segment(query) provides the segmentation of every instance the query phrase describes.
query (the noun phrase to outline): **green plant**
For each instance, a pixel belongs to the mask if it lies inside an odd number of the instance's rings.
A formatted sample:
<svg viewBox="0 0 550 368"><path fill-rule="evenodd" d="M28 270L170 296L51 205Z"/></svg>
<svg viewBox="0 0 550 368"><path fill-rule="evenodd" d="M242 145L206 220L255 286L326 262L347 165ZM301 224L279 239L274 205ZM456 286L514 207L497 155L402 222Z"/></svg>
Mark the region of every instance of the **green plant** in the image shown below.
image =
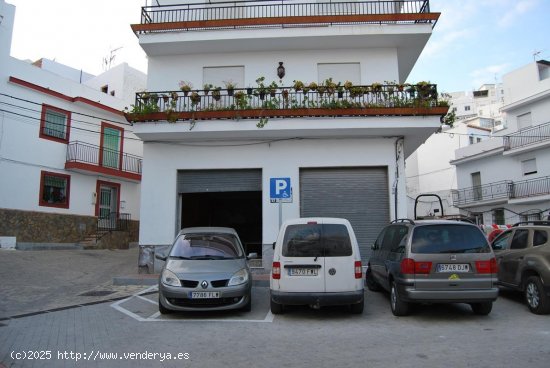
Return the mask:
<svg viewBox="0 0 550 368"><path fill-rule="evenodd" d="M214 87L213 91L212 92L212 96L215 101L219 101L221 97L221 87Z"/></svg>
<svg viewBox="0 0 550 368"><path fill-rule="evenodd" d="M214 86L211 84L204 84L203 86L204 94L207 95L208 95L208 94L212 88Z"/></svg>
<svg viewBox="0 0 550 368"><path fill-rule="evenodd" d="M304 87L304 83L302 81L298 80L294 80L293 83L293 87L296 92L302 91Z"/></svg>
<svg viewBox="0 0 550 368"><path fill-rule="evenodd" d="M197 93L199 92L192 92L191 96L190 97L191 102L192 106L195 106L200 103L201 99L201 96Z"/></svg>
<svg viewBox="0 0 550 368"><path fill-rule="evenodd" d="M225 86L228 91L233 91L236 87L236 83L235 83L232 81L225 81L223 82Z"/></svg>
<svg viewBox="0 0 550 368"><path fill-rule="evenodd" d="M317 83L313 82L311 82L308 87L309 87L310 90L315 91L316 91L318 87Z"/></svg>
<svg viewBox="0 0 550 368"><path fill-rule="evenodd" d="M234 95L235 100L238 108L242 110L246 109L249 107L248 104L247 97L245 93L241 91L237 91Z"/></svg>
<svg viewBox="0 0 550 368"><path fill-rule="evenodd" d="M180 81L179 84L180 89L184 94L186 97L191 90L192 88L193 87L191 83L187 81Z"/></svg>
<svg viewBox="0 0 550 368"><path fill-rule="evenodd" d="M348 91L353 87L353 83L351 81L347 80L346 81L344 84L344 88Z"/></svg>
<svg viewBox="0 0 550 368"><path fill-rule="evenodd" d="M271 97L275 97L276 92L279 87L275 81L272 81L268 87Z"/></svg>
<svg viewBox="0 0 550 368"><path fill-rule="evenodd" d="M380 92L382 89L382 85L379 83L376 82L371 85L371 87L373 92Z"/></svg>
<svg viewBox="0 0 550 368"><path fill-rule="evenodd" d="M336 91L338 84L334 83L332 78L328 78L323 82L323 86L325 87L327 93L330 95L334 94L335 90Z"/></svg>

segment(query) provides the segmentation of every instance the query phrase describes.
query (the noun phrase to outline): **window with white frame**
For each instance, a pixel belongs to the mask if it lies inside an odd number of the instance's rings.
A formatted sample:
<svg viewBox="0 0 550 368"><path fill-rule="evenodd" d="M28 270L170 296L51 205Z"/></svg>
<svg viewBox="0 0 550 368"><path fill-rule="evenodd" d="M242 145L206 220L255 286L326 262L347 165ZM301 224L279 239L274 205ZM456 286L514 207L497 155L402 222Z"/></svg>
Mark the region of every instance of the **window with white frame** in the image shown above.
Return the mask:
<svg viewBox="0 0 550 368"><path fill-rule="evenodd" d="M523 175L525 176L535 174L537 173L537 170L536 159L534 158L532 159L525 160L521 162Z"/></svg>
<svg viewBox="0 0 550 368"><path fill-rule="evenodd" d="M501 209L494 209L493 212L493 223L499 225L505 225L505 216L504 209L500 208Z"/></svg>
<svg viewBox="0 0 550 368"><path fill-rule="evenodd" d="M244 88L244 66L216 66L214 67L203 67L203 84L210 84L216 87L226 88L228 83L232 84L237 88ZM204 86L200 86L196 89L200 89Z"/></svg>
<svg viewBox="0 0 550 368"><path fill-rule="evenodd" d="M532 119L531 112L527 112L529 113L522 114L517 116L517 120L518 130L524 129L532 126Z"/></svg>
<svg viewBox="0 0 550 368"><path fill-rule="evenodd" d="M326 80L330 78L336 83L340 82L343 84L347 81L349 81L356 85L361 85L361 80L360 63L356 62L351 62L349 63L321 63L317 64L318 74L318 82L321 83Z"/></svg>

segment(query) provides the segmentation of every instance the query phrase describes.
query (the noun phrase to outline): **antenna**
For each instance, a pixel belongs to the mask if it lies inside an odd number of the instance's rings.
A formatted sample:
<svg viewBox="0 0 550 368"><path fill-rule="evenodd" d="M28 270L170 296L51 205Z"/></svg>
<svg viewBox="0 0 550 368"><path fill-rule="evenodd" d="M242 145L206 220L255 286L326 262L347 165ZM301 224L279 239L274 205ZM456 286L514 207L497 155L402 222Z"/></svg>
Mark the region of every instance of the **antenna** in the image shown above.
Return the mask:
<svg viewBox="0 0 550 368"><path fill-rule="evenodd" d="M542 51L540 50L534 50L533 53L533 60L536 61L538 56L540 55Z"/></svg>
<svg viewBox="0 0 550 368"><path fill-rule="evenodd" d="M110 69L112 64L112 63L116 57L116 51L117 51L123 48L124 47L117 47L119 48L111 49L108 56L103 58L103 70L105 71Z"/></svg>

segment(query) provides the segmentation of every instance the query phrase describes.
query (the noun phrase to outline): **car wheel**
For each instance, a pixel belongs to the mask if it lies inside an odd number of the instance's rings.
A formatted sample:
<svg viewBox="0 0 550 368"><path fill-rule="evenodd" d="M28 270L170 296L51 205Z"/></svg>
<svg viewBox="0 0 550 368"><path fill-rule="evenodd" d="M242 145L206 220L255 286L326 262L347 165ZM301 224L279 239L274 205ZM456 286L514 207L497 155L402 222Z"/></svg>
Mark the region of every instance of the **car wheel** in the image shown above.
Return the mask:
<svg viewBox="0 0 550 368"><path fill-rule="evenodd" d="M371 291L376 292L380 291L381 289L380 285L375 281L373 277L372 272L368 269L365 276L366 284L367 288Z"/></svg>
<svg viewBox="0 0 550 368"><path fill-rule="evenodd" d="M395 282L392 281L391 285L390 296L390 301L391 309L392 313L396 316L405 316L409 314L410 307L409 303L405 302L400 298L396 288Z"/></svg>
<svg viewBox="0 0 550 368"><path fill-rule="evenodd" d="M168 314L173 313L173 311L164 307L160 300L160 296L159 299L158 304L159 308L159 312L162 314Z"/></svg>
<svg viewBox="0 0 550 368"><path fill-rule="evenodd" d="M364 309L364 297L361 301L361 302L354 304L350 305L350 309L352 314L362 314Z"/></svg>
<svg viewBox="0 0 550 368"><path fill-rule="evenodd" d="M284 308L282 304L275 303L273 300L271 300L270 305L271 313L275 315L278 314L282 314Z"/></svg>
<svg viewBox="0 0 550 368"><path fill-rule="evenodd" d="M526 281L524 291L527 304L531 312L537 314L546 314L550 313L550 302L549 297L545 294L543 284L538 276L530 276Z"/></svg>
<svg viewBox="0 0 550 368"><path fill-rule="evenodd" d="M483 302L479 303L471 303L470 305L475 315L487 315L491 312L493 303L491 302Z"/></svg>

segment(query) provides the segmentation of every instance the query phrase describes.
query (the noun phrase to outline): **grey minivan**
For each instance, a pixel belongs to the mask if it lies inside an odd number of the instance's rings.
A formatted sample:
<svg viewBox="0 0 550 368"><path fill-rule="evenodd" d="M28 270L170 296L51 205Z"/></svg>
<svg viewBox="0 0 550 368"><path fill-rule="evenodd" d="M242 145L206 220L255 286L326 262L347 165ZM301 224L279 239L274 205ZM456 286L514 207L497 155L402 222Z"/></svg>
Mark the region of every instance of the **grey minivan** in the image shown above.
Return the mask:
<svg viewBox="0 0 550 368"><path fill-rule="evenodd" d="M493 301L498 297L497 276L497 263L493 252L483 232L475 224L448 220L426 220L414 221L406 219L394 221L382 230L372 248L372 252L366 273L366 283L369 290L374 291L384 289L390 292L390 304L393 315L402 316L409 314L411 303L468 303L475 314L486 315L491 312Z"/></svg>
<svg viewBox="0 0 550 368"><path fill-rule="evenodd" d="M159 312L165 314L174 311L194 311L240 309L251 311L251 295L252 279L246 258L254 258L255 254L246 257L243 247L235 230L230 228L214 227L198 227L196 228L186 228L180 231L176 238L167 255L155 255L156 258L166 261L161 273L159 281Z"/></svg>

